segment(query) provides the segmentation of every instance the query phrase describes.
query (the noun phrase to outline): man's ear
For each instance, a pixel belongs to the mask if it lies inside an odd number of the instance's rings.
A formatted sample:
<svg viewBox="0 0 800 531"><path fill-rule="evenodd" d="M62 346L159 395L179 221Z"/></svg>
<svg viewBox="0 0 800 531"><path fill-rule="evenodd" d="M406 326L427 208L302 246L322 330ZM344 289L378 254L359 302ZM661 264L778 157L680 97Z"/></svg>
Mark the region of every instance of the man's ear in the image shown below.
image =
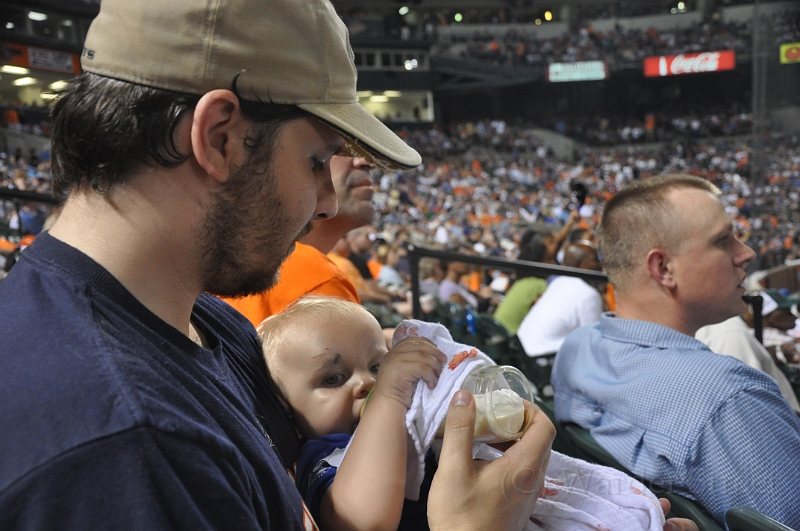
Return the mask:
<svg viewBox="0 0 800 531"><path fill-rule="evenodd" d="M659 284L665 288L672 289L676 286L672 265L669 254L665 251L660 249L653 249L648 252L646 259L646 265L651 277Z"/></svg>
<svg viewBox="0 0 800 531"><path fill-rule="evenodd" d="M204 94L196 105L191 130L191 141L194 156L197 162L213 180L221 183L227 180L233 163L237 162L247 124L240 108L239 100L233 92L226 90L215 90Z"/></svg>

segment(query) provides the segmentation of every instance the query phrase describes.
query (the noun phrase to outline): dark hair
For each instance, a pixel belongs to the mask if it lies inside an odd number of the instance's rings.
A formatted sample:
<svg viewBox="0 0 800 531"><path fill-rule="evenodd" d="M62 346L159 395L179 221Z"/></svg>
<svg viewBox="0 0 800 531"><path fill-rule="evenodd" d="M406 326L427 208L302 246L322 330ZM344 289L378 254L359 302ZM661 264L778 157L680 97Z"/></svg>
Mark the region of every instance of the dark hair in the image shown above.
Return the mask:
<svg viewBox="0 0 800 531"><path fill-rule="evenodd" d="M540 236L532 239L525 245L521 248L517 259L520 260L535 262L542 262L547 254L547 247L543 238ZM537 276L532 273L524 272L521 271L516 273L516 279L526 278L532 276Z"/></svg>
<svg viewBox="0 0 800 531"><path fill-rule="evenodd" d="M167 168L175 167L186 161L189 155L178 150L174 136L177 125L187 112L193 110L201 96L168 91L113 79L90 73L83 73L72 80L60 94L53 109L52 144L52 170L54 178L54 192L61 198L73 189L87 185L98 192L104 192L121 183L141 166L154 163ZM270 151L277 132L285 122L308 115L296 106L245 101L240 98L240 107L245 116L257 123L259 127L251 127L244 143L252 151L259 149Z"/></svg>

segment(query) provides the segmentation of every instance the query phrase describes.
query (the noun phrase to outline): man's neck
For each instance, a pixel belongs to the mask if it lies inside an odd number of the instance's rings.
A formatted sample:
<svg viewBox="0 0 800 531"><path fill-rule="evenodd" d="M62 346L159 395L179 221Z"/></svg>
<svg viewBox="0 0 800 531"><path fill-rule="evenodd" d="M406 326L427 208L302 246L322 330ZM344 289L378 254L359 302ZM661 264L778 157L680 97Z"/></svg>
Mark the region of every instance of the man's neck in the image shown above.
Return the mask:
<svg viewBox="0 0 800 531"><path fill-rule="evenodd" d="M655 299L647 300L643 298L630 298L618 293L616 297L616 304L615 315L620 318L639 320L658 324L693 337L700 327L689 322L670 301L659 301Z"/></svg>
<svg viewBox="0 0 800 531"><path fill-rule="evenodd" d="M300 240L304 244L314 247L324 254L330 252L337 242L351 230L358 227L347 219L337 219L337 216L327 220L314 222L313 228L310 233Z"/></svg>
<svg viewBox="0 0 800 531"><path fill-rule="evenodd" d="M188 212L166 197L158 199L140 191L132 182L124 187L101 194L92 191L72 193L59 219L50 231L52 236L76 248L97 262L107 270L141 303L160 318L188 336L190 332L190 315L195 300L202 290L196 254L191 251L193 243L177 236L193 233L183 225L190 219L202 219L201 211Z"/></svg>

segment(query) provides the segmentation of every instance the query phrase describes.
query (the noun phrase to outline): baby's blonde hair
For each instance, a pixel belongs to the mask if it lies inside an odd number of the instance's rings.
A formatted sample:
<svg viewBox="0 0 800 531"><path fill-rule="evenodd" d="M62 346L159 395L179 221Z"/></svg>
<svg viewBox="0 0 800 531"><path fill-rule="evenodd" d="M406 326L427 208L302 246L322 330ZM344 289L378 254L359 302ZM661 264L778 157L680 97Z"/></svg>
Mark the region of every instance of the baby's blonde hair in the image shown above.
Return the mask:
<svg viewBox="0 0 800 531"><path fill-rule="evenodd" d="M281 312L267 318L258 325L257 330L260 339L264 357L270 371L274 372L276 363L273 361L288 336L295 330L295 326L304 319L315 318L325 319L327 323L332 320L338 321L342 326L346 326L349 318L361 315L378 322L372 314L359 304L335 297L315 295L305 295L288 306Z"/></svg>

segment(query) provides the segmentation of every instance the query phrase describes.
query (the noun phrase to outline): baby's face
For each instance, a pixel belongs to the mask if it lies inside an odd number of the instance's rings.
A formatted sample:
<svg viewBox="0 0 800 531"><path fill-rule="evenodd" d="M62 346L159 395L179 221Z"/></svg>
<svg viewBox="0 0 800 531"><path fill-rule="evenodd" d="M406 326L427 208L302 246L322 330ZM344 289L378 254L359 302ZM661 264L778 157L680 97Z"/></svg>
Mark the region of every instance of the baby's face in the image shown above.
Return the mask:
<svg viewBox="0 0 800 531"><path fill-rule="evenodd" d="M326 319L305 320L295 323L289 338L281 347L281 352L271 358L270 368L285 399L291 406L296 426L303 436L310 439L333 433L353 433L360 418L360 410L367 395L374 386L379 365L387 350L383 333L377 321L370 316L360 314L354 317Z"/></svg>

